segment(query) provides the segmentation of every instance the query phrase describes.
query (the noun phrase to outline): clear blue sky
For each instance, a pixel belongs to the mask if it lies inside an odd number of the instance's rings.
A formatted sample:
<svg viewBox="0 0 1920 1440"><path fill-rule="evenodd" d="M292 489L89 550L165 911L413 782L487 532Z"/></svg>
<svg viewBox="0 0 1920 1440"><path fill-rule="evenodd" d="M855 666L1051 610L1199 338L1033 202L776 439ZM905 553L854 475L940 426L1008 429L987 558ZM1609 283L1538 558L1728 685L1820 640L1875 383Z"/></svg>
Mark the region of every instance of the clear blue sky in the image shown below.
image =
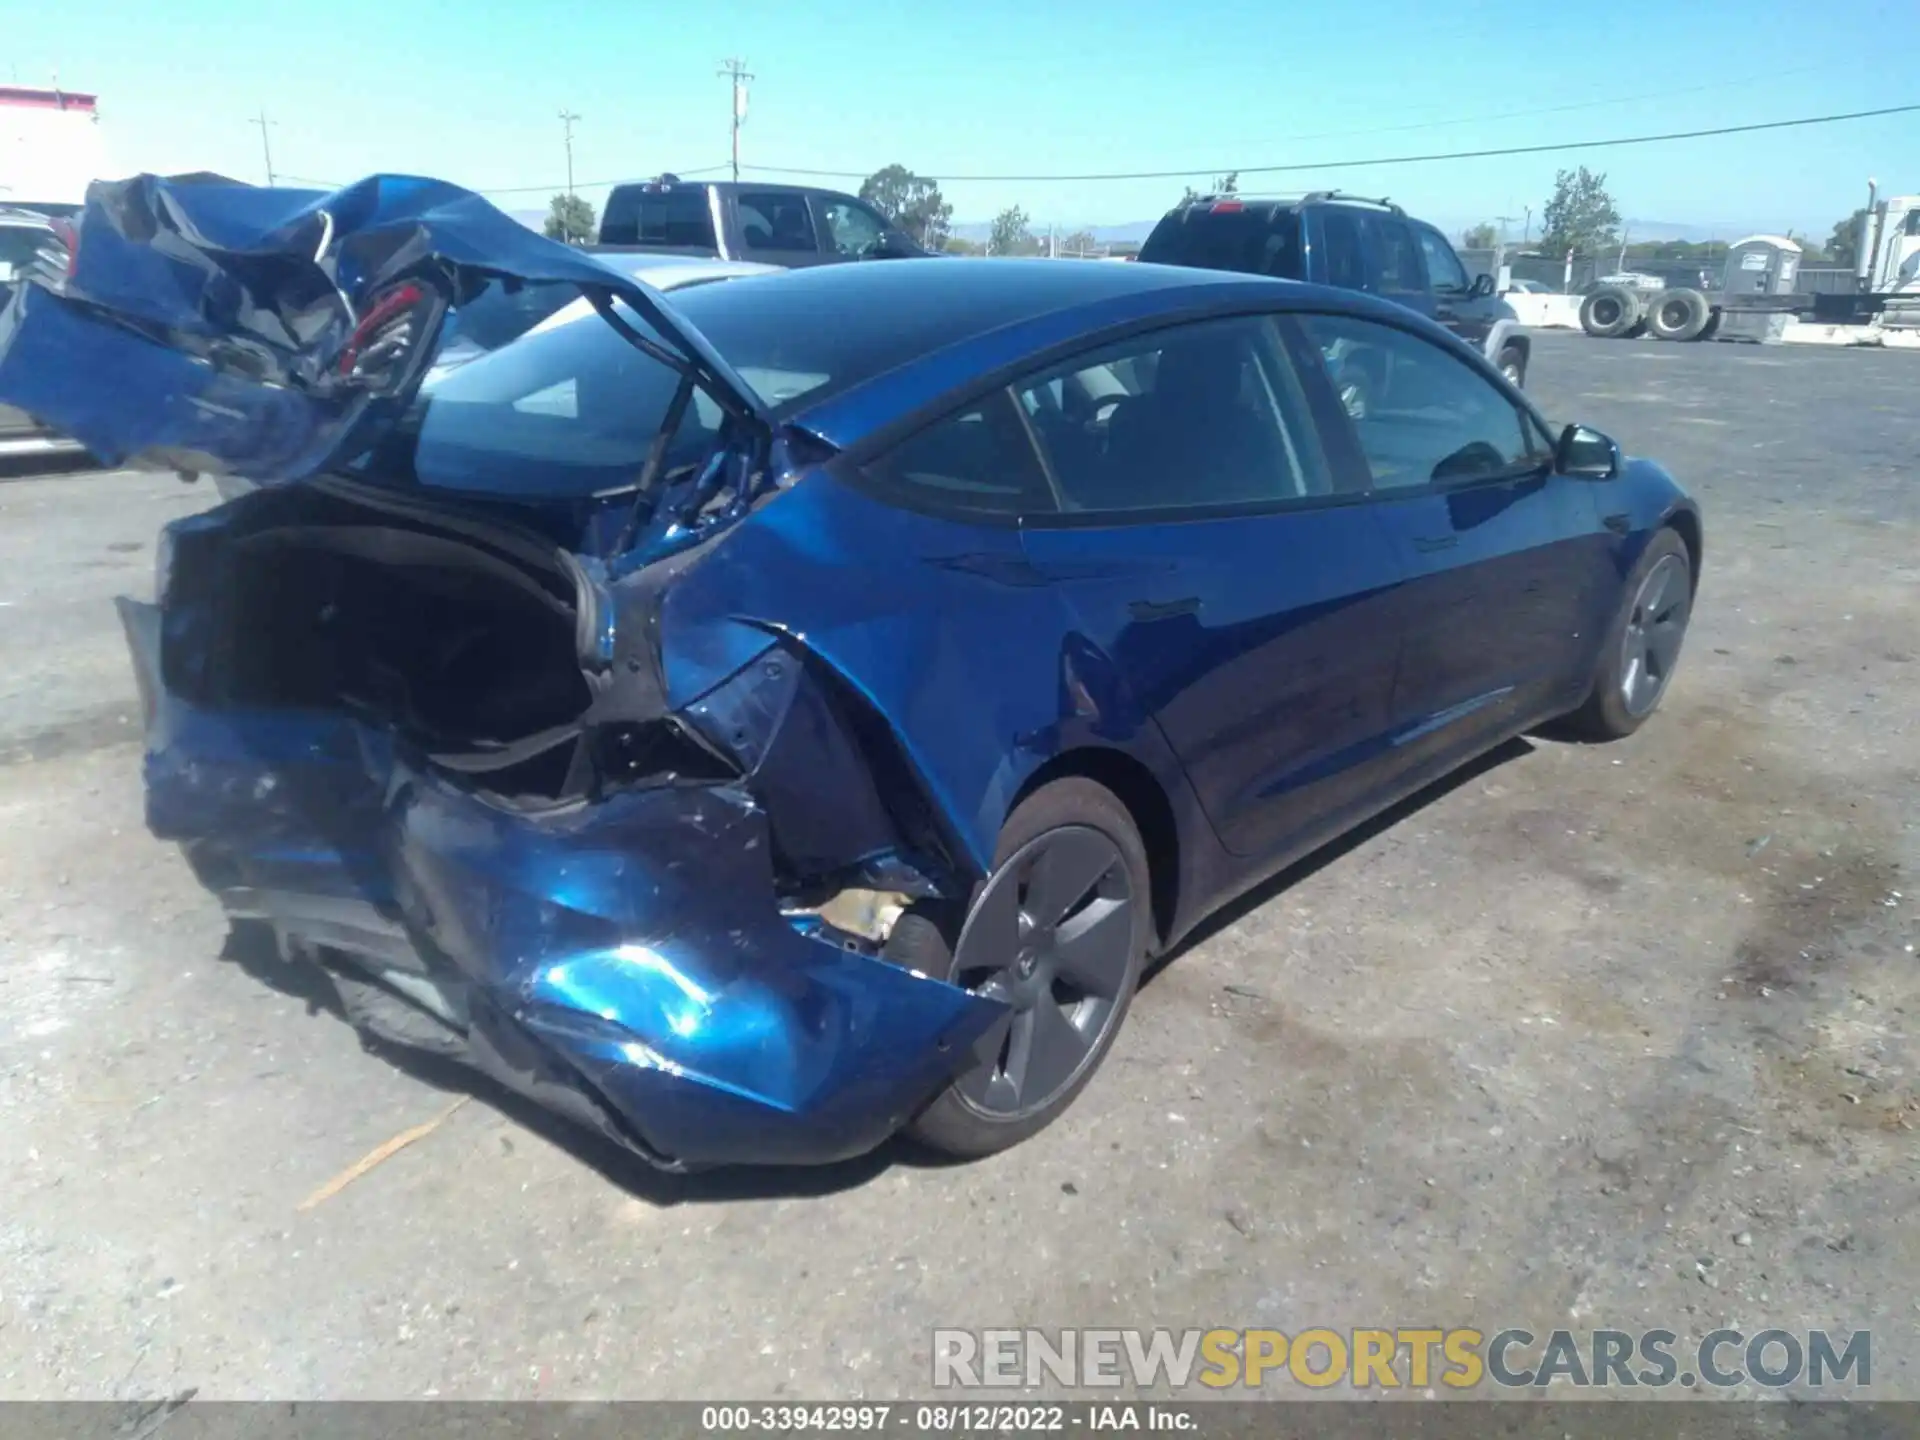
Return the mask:
<svg viewBox="0 0 1920 1440"><path fill-rule="evenodd" d="M491 192L506 209L540 208L565 176L560 110L576 110L575 172L585 182L720 165L727 159L729 96L716 64L738 54L757 75L741 140L744 163L865 172L894 161L931 176L1207 169L1579 140L1749 122L1920 101L1920 13L1914 0L1600 0L1596 3L1342 0L1306 5L1260 0L905 0L706 0L702 3L350 0L295 5L282 0L70 0L10 6L0 79L99 92L113 162L124 171L201 169L263 179L257 108L268 109L275 166L282 174L341 183L380 170L431 174ZM1244 187L1285 192L1324 184L1388 195L1448 225L1540 208L1560 163L1603 169L1624 215L1660 221L1819 230L1861 202L1868 174L1903 194L1920 190L1920 113L1813 128L1624 149L1246 177ZM1106 183L943 182L959 222L1021 203L1038 223L1119 223L1156 217L1183 187L1176 179Z"/></svg>

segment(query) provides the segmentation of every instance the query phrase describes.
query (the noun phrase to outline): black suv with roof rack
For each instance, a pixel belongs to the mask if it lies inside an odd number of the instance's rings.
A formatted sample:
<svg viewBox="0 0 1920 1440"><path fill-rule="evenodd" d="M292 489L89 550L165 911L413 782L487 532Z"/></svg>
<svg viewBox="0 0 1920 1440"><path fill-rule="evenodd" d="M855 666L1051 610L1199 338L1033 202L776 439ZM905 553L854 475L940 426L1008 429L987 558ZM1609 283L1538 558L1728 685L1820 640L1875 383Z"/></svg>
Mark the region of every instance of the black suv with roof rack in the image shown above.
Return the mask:
<svg viewBox="0 0 1920 1440"><path fill-rule="evenodd" d="M1529 336L1488 275L1471 276L1439 229L1416 219L1388 200L1363 198L1336 191L1320 191L1285 199L1224 194L1196 197L1174 208L1157 224L1136 258L1145 262L1263 274L1368 292L1429 316L1484 353L1517 387L1523 384L1531 349Z"/></svg>

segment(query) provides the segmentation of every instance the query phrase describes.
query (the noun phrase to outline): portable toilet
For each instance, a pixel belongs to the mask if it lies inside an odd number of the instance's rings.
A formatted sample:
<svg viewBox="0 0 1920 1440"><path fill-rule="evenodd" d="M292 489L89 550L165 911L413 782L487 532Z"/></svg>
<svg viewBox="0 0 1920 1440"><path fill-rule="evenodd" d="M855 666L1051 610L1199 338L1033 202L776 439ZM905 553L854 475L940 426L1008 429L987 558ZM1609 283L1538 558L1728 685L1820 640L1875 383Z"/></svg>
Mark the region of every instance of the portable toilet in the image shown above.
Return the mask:
<svg viewBox="0 0 1920 1440"><path fill-rule="evenodd" d="M1723 276L1723 289L1728 297L1760 295L1786 295L1792 293L1803 248L1793 239L1776 235L1755 235L1741 240L1730 247Z"/></svg>

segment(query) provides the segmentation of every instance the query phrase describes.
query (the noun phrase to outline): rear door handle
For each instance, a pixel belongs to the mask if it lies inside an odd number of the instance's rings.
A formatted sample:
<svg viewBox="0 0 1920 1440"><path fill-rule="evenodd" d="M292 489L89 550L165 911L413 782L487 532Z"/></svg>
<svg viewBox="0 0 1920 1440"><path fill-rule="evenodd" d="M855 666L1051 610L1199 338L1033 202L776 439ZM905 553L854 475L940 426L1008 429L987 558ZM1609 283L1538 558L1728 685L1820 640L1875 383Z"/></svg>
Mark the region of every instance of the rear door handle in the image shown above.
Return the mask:
<svg viewBox="0 0 1920 1440"><path fill-rule="evenodd" d="M1458 537L1454 536L1442 537L1414 537L1413 544L1418 553L1431 553L1455 547Z"/></svg>
<svg viewBox="0 0 1920 1440"><path fill-rule="evenodd" d="M1130 602L1129 610L1135 620L1146 622L1197 614L1202 606L1199 597L1185 597L1164 602L1137 600Z"/></svg>

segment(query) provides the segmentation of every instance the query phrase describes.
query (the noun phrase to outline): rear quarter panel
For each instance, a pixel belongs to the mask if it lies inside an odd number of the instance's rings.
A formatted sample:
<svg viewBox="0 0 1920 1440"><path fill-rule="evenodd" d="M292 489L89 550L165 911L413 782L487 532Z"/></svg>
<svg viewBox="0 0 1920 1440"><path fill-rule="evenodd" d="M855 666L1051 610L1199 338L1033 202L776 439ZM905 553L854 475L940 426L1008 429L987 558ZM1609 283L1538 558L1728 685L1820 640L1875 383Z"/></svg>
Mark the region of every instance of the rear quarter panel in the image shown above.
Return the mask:
<svg viewBox="0 0 1920 1440"><path fill-rule="evenodd" d="M889 725L972 869L985 873L1003 820L1026 782L1042 764L1070 749L1092 746L1121 751L1144 765L1163 786L1177 816L1193 813L1184 778L1155 725L1141 713L1104 658L1077 632L1061 596L1029 565L1014 527L972 523L896 508L826 471L813 471L737 528L677 582L665 599L661 620L669 703L677 708L691 701L754 650L753 634L782 633L842 679Z"/></svg>

